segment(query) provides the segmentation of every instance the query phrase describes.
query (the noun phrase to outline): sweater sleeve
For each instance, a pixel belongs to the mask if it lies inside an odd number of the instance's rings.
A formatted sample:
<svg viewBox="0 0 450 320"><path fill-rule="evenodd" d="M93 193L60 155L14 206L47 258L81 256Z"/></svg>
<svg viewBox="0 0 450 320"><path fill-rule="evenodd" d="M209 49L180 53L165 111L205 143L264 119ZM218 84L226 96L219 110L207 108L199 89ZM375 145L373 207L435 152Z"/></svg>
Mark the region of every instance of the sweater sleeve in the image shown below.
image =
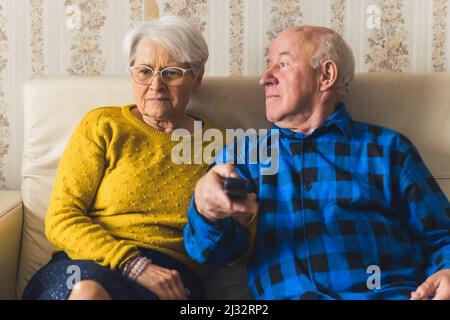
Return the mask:
<svg viewBox="0 0 450 320"><path fill-rule="evenodd" d="M114 238L105 228L94 222L89 215L89 211L94 201L97 189L101 182L106 165L106 155L111 133L107 128L101 126L101 112L96 109L85 116L70 139L59 164L54 186L51 197L45 223L45 232L48 240L59 249L65 251L72 259L91 260L102 266L117 269L121 267L131 258L139 254L138 248L124 241Z"/></svg>

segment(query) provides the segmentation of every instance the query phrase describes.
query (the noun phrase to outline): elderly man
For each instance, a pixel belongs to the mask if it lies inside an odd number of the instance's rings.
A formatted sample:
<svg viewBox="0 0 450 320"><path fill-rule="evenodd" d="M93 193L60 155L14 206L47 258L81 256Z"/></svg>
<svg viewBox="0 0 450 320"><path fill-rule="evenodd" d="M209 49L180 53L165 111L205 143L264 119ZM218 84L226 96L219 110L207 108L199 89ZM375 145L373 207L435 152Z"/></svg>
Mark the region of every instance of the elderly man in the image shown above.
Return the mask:
<svg viewBox="0 0 450 320"><path fill-rule="evenodd" d="M260 80L265 87L267 116L279 133L279 172L274 175L262 175L263 163L248 163L231 165L219 164L224 158L237 156L233 148L226 148L206 175L198 182L188 213L189 221L184 230L185 246L190 256L202 263L229 264L250 251L248 266L248 283L255 299L429 299L450 299L450 204L421 159L417 150L408 139L393 130L352 120L342 100L354 75L354 59L350 49L339 35L326 28L304 26L288 28L271 43L268 68ZM223 180L230 177L241 177L251 181L253 189L245 201L231 200L224 191ZM249 152L254 146L244 141L238 147Z"/></svg>

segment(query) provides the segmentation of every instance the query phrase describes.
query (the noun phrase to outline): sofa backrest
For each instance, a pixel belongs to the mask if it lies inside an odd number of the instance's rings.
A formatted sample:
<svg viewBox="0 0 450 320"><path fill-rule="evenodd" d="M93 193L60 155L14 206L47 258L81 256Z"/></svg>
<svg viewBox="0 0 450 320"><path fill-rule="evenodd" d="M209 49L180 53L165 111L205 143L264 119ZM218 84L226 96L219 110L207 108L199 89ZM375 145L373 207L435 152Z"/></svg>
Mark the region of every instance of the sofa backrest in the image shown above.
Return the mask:
<svg viewBox="0 0 450 320"><path fill-rule="evenodd" d="M22 169L22 190L25 212L17 290L17 296L21 296L26 284L34 273L49 260L52 248L45 238L44 231L45 216L59 159L71 134L82 117L93 108L100 106L116 106L133 103L131 80L127 77L49 77L30 80L24 86L24 148ZM372 73L357 75L347 100L354 119L368 121L396 129L410 138L418 147L424 159L446 193L450 196L450 89L450 74L398 74ZM221 128L266 128L270 126L265 117L263 88L259 86L257 77L206 77L200 92L194 96L188 108L191 113L207 119ZM248 293L245 289L244 268L230 270L220 270L221 276L211 278L209 296L213 298L248 298Z"/></svg>

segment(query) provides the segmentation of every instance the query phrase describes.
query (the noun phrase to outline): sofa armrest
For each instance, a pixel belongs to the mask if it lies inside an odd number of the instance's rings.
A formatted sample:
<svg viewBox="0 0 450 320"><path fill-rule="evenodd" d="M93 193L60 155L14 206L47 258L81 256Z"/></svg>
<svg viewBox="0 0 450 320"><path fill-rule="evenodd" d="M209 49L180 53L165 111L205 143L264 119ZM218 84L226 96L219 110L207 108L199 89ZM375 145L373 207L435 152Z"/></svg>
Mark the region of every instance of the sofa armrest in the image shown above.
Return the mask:
<svg viewBox="0 0 450 320"><path fill-rule="evenodd" d="M0 299L15 299L15 294L17 278L18 262L19 264L20 247L23 219L23 208L21 194L19 191L14 191L0 190Z"/></svg>

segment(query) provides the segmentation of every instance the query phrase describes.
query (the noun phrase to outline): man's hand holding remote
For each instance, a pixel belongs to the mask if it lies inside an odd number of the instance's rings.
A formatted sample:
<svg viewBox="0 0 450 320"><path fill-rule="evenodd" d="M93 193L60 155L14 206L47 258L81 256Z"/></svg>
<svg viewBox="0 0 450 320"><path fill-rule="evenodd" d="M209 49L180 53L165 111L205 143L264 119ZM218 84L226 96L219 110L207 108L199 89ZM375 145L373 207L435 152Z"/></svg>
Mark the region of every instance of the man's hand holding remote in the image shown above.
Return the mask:
<svg viewBox="0 0 450 320"><path fill-rule="evenodd" d="M258 210L258 205L256 199L256 194L252 193L248 194L245 200L234 199L228 195L224 188L224 181L228 178L240 178L235 170L233 165L223 165L219 164L210 169L208 173L198 181L195 190L195 203L198 211L205 219L212 223L218 223L219 221L228 217L232 217L242 225L246 224Z"/></svg>

